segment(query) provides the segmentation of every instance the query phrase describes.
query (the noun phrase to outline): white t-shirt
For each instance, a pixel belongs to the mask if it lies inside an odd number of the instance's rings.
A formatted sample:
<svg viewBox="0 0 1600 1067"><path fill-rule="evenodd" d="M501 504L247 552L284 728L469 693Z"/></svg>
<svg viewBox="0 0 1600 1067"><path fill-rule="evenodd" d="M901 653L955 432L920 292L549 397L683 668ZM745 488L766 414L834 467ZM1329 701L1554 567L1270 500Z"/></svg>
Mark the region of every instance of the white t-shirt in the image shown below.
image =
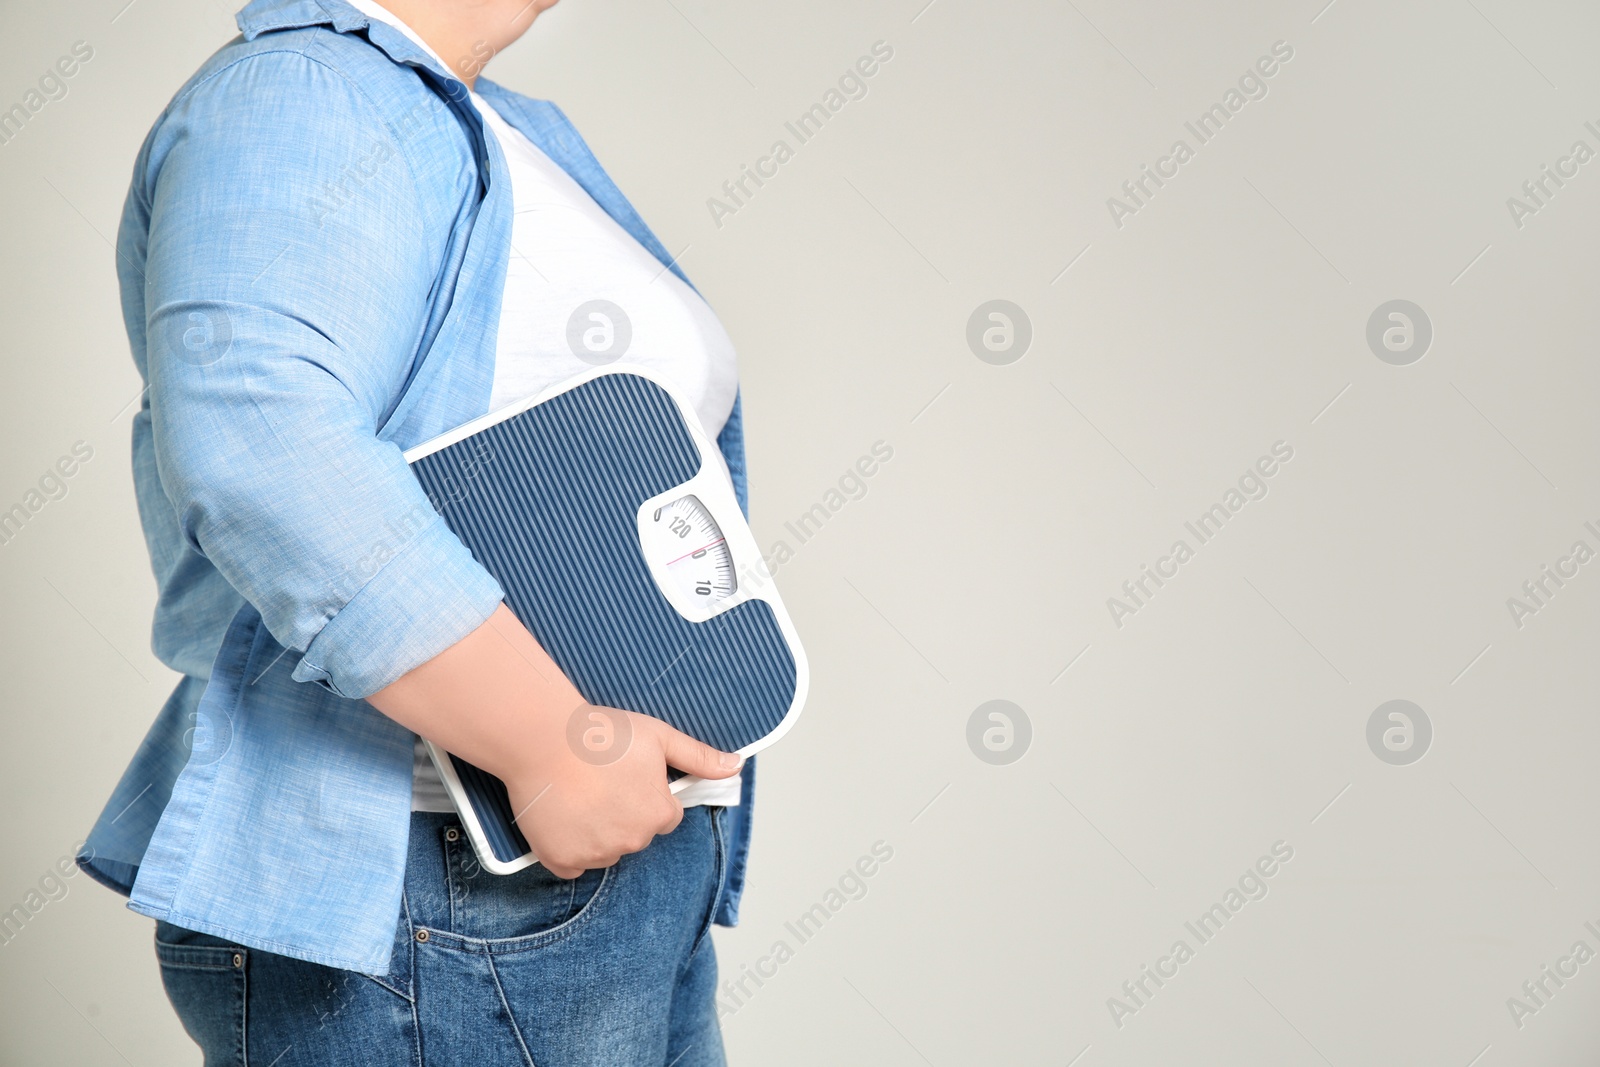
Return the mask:
<svg viewBox="0 0 1600 1067"><path fill-rule="evenodd" d="M572 177L504 119L478 93L469 94L504 155L514 204L511 246L497 338L490 411L517 402L601 364L622 359L647 366L673 384L692 405L709 438L716 439L731 412L737 388L736 358L730 338L706 302L604 211ZM449 812L455 810L420 739L415 748L412 810ZM739 803L739 777L699 783L677 794L683 805ZM362 13L393 26L450 69L407 25L372 0L349 0Z"/></svg>

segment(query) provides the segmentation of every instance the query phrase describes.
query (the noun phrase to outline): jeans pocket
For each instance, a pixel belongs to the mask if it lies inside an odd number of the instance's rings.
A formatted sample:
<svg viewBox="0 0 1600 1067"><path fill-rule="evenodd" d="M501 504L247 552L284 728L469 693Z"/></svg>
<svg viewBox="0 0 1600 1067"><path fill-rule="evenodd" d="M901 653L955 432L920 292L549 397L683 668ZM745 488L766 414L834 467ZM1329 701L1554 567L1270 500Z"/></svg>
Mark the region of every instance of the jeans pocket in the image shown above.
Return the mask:
<svg viewBox="0 0 1600 1067"><path fill-rule="evenodd" d="M249 949L223 940L158 921L155 946L164 988L185 1030L203 1051L205 1067L228 1067L245 1064L246 981Z"/></svg>
<svg viewBox="0 0 1600 1067"><path fill-rule="evenodd" d="M538 940L585 920L600 901L611 878L611 869L586 871L575 879L560 879L539 863L507 875L493 874L480 866L465 834L452 825L443 830L452 933L462 937L493 944Z"/></svg>

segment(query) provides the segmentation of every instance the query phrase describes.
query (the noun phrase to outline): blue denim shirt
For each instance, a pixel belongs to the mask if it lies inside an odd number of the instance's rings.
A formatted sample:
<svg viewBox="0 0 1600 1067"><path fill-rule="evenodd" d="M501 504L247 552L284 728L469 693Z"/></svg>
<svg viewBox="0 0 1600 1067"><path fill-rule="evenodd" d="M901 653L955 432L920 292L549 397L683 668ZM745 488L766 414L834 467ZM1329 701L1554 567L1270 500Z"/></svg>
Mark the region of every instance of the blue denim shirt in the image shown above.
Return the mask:
<svg viewBox="0 0 1600 1067"><path fill-rule="evenodd" d="M256 948L373 975L386 972L401 904L409 825L413 735L361 700L452 645L489 617L503 591L434 513L401 452L487 411L513 215L504 157L457 80L391 26L373 23L343 0L254 0L236 18L242 33L205 63L157 120L138 155L116 246L123 310L134 359L149 388L132 427L136 495L159 590L152 645L160 660L184 675L113 793L78 860L88 874L128 895L133 911ZM668 268L681 273L557 107L479 80L476 89ZM717 922L735 923L748 841L753 762L746 767L742 807L731 810L733 858ZM746 507L741 409L738 399L718 441Z"/></svg>

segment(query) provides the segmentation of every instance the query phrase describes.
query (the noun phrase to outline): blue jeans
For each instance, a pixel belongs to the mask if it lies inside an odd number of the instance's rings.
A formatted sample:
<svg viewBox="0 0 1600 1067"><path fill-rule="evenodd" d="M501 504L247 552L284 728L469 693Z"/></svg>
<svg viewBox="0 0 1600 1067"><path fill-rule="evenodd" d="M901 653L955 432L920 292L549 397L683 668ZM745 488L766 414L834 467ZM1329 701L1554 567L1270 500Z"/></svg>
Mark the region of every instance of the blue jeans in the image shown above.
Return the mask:
<svg viewBox="0 0 1600 1067"><path fill-rule="evenodd" d="M166 991L188 1033L204 1050L206 1067L330 1065L588 1067L721 1067L725 1062L715 1007L716 961L708 932L728 864L720 807L688 808L678 829L608 869L562 881L538 865L504 877L482 870L454 814L413 813L404 897L391 974L370 976L296 960L158 922L156 948Z"/></svg>

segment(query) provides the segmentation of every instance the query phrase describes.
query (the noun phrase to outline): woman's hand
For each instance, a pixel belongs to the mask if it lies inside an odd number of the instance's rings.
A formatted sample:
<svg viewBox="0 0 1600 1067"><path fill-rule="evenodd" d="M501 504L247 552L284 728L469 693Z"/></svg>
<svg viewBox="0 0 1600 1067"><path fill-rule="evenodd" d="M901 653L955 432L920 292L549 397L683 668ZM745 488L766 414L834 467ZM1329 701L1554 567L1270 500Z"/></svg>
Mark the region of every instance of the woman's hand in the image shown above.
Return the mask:
<svg viewBox="0 0 1600 1067"><path fill-rule="evenodd" d="M512 612L502 604L484 624L453 646L366 699L380 712L465 760L500 778L506 785L517 822L537 858L557 877L573 878L585 870L608 866L677 826L683 809L668 789L667 767L716 780L737 774L743 762L737 755L722 753L649 716L588 704Z"/></svg>
<svg viewBox="0 0 1600 1067"><path fill-rule="evenodd" d="M703 778L722 779L737 773L744 762L739 756L720 752L651 717L610 708L581 704L565 722L564 738L544 746L530 758L512 763L503 776L519 827L535 855L555 876L574 879L585 870L610 867L623 855L643 850L657 834L671 833L682 819L683 808L668 790L668 766Z"/></svg>

